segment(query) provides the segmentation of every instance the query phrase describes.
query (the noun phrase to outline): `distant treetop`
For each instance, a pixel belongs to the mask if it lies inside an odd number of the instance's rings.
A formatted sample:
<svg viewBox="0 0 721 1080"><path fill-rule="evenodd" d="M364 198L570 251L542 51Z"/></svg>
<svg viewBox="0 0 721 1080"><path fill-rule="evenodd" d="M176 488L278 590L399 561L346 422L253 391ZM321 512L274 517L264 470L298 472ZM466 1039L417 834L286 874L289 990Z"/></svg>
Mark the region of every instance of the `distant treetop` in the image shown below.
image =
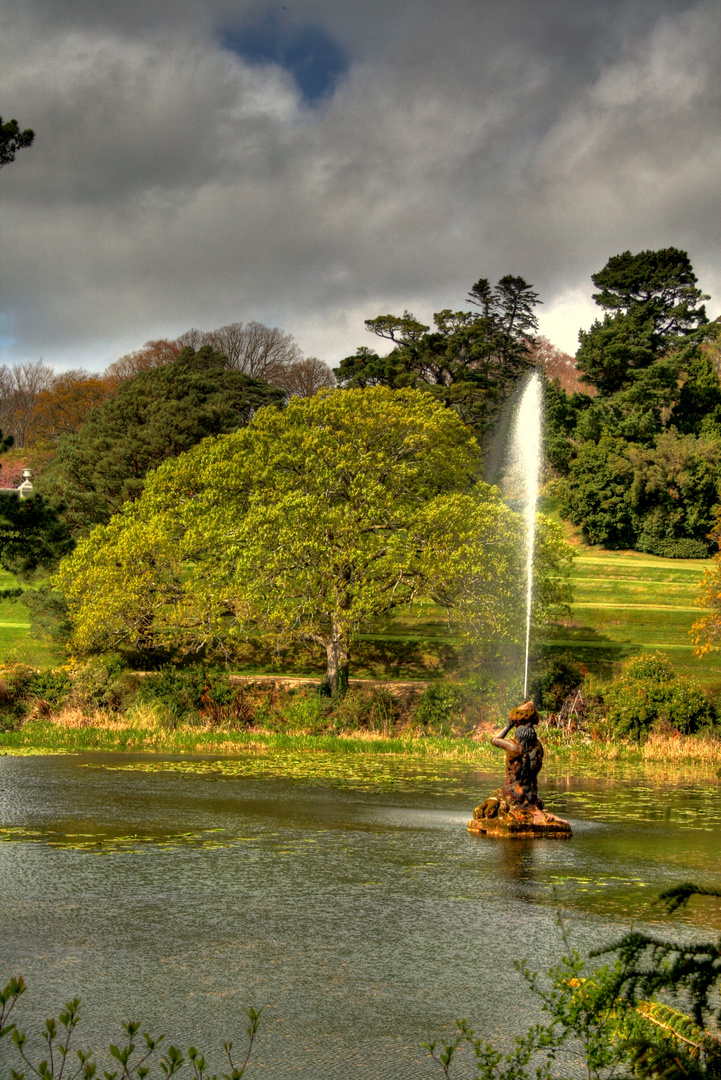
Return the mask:
<svg viewBox="0 0 721 1080"><path fill-rule="evenodd" d="M4 123L0 115L0 169L15 160L15 156L19 149L30 147L36 135L32 129L21 130L15 118Z"/></svg>

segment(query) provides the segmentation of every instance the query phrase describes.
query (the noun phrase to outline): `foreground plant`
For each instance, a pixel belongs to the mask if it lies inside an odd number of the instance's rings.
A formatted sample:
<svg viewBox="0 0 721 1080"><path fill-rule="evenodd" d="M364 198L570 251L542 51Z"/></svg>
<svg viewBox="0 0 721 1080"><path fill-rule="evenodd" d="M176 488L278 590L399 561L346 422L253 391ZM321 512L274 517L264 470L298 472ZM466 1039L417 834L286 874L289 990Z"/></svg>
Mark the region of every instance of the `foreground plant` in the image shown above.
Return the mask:
<svg viewBox="0 0 721 1080"><path fill-rule="evenodd" d="M41 1035L46 1047L40 1060L34 1060L26 1034L20 1031L12 1018L19 999L27 989L22 977L12 978L0 993L0 1040L9 1036L16 1049L22 1071L11 1069L12 1080L23 1080L35 1077L40 1080L93 1080L98 1069L94 1051L70 1048L79 1019L80 999L69 1000L56 1018L48 1018ZM156 1065L166 1079L176 1074L187 1062L191 1067L194 1080L220 1080L216 1074L209 1075L205 1058L195 1047L189 1046L185 1054L171 1044L163 1054L159 1050L165 1036L153 1038L146 1032L141 1032L140 1022L128 1021L121 1025L126 1036L121 1045L109 1044L108 1053L119 1067L113 1071L103 1070L104 1080L145 1080ZM259 1024L261 1011L251 1008L243 1009L248 1018L247 1034L248 1043L242 1063L233 1058L233 1042L222 1043L228 1071L221 1073L222 1080L241 1080L248 1066Z"/></svg>
<svg viewBox="0 0 721 1080"><path fill-rule="evenodd" d="M721 988L721 938L716 942L683 944L632 931L615 944L590 955L615 954L615 963L589 972L585 961L572 949L549 972L546 984L523 963L516 964L537 996L547 1020L534 1025L516 1039L512 1050L504 1053L475 1034L464 1019L457 1022L458 1034L453 1042L440 1045L436 1041L423 1045L448 1080L458 1051L469 1046L475 1055L478 1080L550 1080L563 1075L578 1076L580 1064L589 1080L607 1080L629 1074L644 1080L719 1080L721 1076L721 1010L711 1003L711 994ZM721 897L721 890L686 884L660 894L671 913L687 903L693 895ZM680 1010L662 997L681 1002Z"/></svg>

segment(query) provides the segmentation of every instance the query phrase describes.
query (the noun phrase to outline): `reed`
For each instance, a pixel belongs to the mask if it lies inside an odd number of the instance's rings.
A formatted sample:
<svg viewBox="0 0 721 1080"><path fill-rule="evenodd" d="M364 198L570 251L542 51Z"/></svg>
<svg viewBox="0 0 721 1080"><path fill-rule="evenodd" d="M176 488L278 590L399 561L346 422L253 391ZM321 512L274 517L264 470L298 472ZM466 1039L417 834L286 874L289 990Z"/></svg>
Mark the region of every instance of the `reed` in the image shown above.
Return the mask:
<svg viewBox="0 0 721 1080"><path fill-rule="evenodd" d="M692 762L707 766L721 767L721 737L709 734L697 735L665 734L652 732L642 747L644 761L672 764Z"/></svg>

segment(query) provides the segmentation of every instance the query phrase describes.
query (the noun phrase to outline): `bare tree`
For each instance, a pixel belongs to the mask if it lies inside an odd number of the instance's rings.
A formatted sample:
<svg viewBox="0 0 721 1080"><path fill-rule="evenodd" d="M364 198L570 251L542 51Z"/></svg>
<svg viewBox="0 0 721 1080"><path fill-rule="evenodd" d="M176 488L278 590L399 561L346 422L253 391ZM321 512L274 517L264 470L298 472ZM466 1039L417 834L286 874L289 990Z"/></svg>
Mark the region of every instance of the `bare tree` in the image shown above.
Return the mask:
<svg viewBox="0 0 721 1080"><path fill-rule="evenodd" d="M212 331L202 332L194 328L181 335L176 342L181 346L190 346L196 350L205 344L227 357L229 367L236 369L254 378L282 386L281 379L287 368L302 359L301 350L291 335L276 327L268 327L256 321L247 323L233 322Z"/></svg>
<svg viewBox="0 0 721 1080"><path fill-rule="evenodd" d="M182 334L175 340L180 349L187 347L193 348L196 352L199 348L208 343L209 333L200 330L196 328L191 328Z"/></svg>
<svg viewBox="0 0 721 1080"><path fill-rule="evenodd" d="M288 366L277 381L278 385L287 392L289 396L296 396L307 398L314 396L319 390L326 388L332 388L336 385L334 377L328 364L315 357L307 357Z"/></svg>
<svg viewBox="0 0 721 1080"><path fill-rule="evenodd" d="M14 381L11 369L5 364L0 367L0 429L5 436L10 435L10 425L12 421L12 415L11 406L13 386Z"/></svg>
<svg viewBox="0 0 721 1080"><path fill-rule="evenodd" d="M132 353L125 355L110 365L105 372L105 377L112 385L116 387L126 380L144 371L170 363L177 358L183 346L179 341L173 341L166 339L149 340L143 348Z"/></svg>
<svg viewBox="0 0 721 1080"><path fill-rule="evenodd" d="M55 375L52 369L41 358L34 363L18 364L11 368L4 366L0 369L0 427L5 435L11 435L18 447L24 446L26 435L33 421L39 396L54 385Z"/></svg>

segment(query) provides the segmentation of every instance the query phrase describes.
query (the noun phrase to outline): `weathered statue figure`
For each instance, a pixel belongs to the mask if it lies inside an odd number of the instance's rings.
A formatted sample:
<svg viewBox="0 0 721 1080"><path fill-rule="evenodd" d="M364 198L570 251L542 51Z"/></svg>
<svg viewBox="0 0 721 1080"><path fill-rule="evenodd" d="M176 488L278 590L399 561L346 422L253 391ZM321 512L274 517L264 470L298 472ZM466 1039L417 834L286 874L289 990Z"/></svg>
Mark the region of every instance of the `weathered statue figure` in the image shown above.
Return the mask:
<svg viewBox="0 0 721 1080"><path fill-rule="evenodd" d="M469 831L484 834L524 836L570 836L572 831L569 823L545 810L537 789L538 775L542 768L544 751L535 729L540 720L533 701L529 701L511 711L507 727L491 740L493 745L506 751L506 784L475 809L473 819L468 826ZM507 737L514 727L514 738Z"/></svg>
<svg viewBox="0 0 721 1080"><path fill-rule="evenodd" d="M506 750L506 784L502 791L503 796L513 805L533 805L543 810L543 803L539 800L537 790L537 779L543 763L543 749L535 729L540 720L533 701L529 701L513 710L509 716L509 723L501 733L491 739L492 745ZM507 738L508 733L515 726L515 738Z"/></svg>

